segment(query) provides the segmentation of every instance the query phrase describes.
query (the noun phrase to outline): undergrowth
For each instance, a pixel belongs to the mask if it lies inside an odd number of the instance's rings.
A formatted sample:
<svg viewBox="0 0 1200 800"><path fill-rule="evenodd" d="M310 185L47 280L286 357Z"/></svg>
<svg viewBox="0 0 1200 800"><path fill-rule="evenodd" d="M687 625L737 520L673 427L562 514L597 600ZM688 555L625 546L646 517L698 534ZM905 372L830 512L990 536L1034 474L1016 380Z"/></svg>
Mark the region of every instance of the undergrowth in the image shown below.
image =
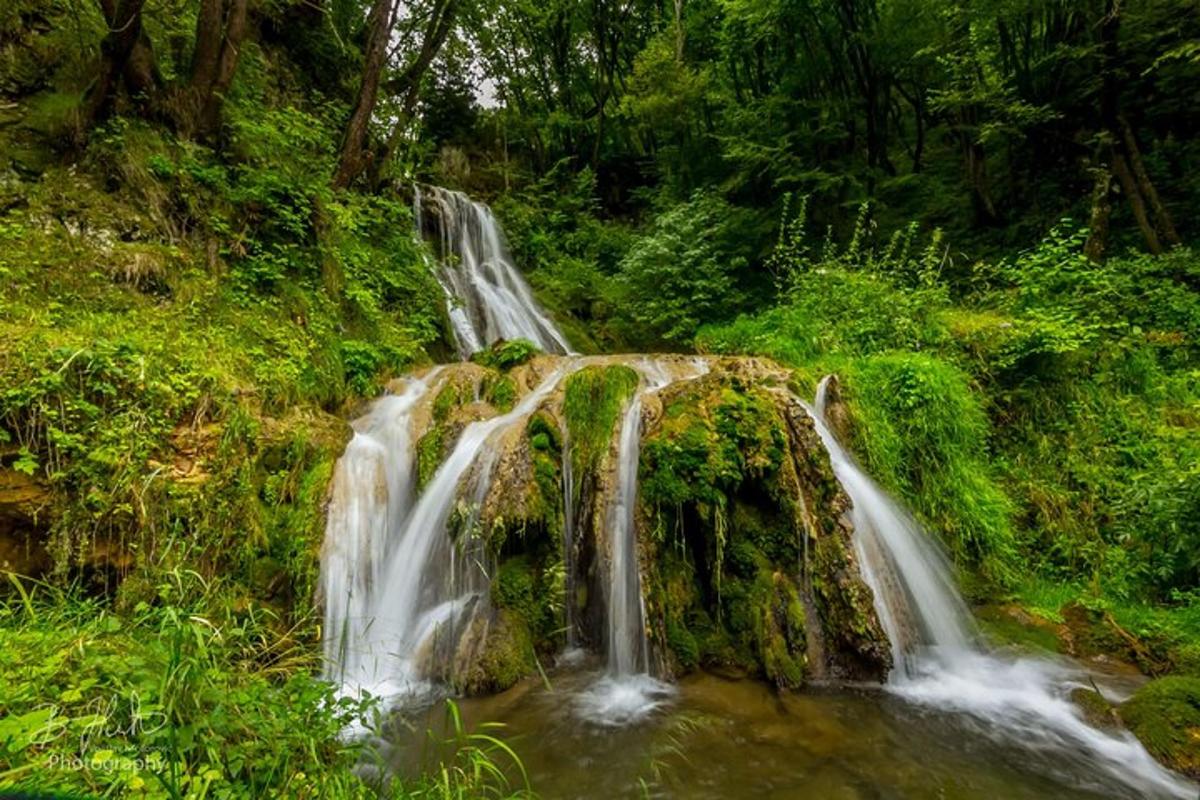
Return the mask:
<svg viewBox="0 0 1200 800"><path fill-rule="evenodd" d="M320 666L302 623L280 631L267 611L232 605L220 580L206 581L194 572L173 571L154 587L155 596L125 613L115 613L100 600L6 573L9 591L0 601L0 680L6 688L0 700L0 789L149 798L377 798L461 798L527 796L524 768L493 725L469 730L451 703L448 712L456 722L439 746L440 761L420 777L370 777L389 774L366 738L346 737L345 729L377 714L374 700L338 697L333 686L315 676Z"/></svg>

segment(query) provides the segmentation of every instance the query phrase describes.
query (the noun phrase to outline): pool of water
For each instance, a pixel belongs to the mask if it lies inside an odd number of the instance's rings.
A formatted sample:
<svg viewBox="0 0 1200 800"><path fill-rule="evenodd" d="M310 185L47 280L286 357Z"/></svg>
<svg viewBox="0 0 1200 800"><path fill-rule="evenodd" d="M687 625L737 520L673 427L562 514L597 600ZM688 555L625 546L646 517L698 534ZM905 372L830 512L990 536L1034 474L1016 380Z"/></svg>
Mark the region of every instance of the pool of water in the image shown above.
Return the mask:
<svg viewBox="0 0 1200 800"><path fill-rule="evenodd" d="M497 721L505 726L495 731L519 754L534 792L548 800L652 797L671 798L808 798L858 800L893 798L939 798L947 800L986 798L1097 798L1142 797L1098 771L1080 754L1027 747L971 716L916 706L879 688L832 688L782 694L759 682L701 673L683 678L663 705L639 722L618 728L584 720L579 704L600 674L587 666L553 671L545 679L528 680L499 695L457 701L466 727ZM386 758L398 772L414 772L438 757L436 742L451 729L443 705L394 719L387 737Z"/></svg>

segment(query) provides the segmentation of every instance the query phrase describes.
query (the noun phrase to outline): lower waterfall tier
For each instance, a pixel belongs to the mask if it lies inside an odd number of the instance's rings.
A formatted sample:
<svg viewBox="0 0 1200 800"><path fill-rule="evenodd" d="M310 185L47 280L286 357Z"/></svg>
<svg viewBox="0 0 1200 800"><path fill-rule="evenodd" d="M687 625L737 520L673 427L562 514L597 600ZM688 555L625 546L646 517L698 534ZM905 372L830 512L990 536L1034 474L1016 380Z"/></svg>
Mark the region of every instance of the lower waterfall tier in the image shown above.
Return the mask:
<svg viewBox="0 0 1200 800"><path fill-rule="evenodd" d="M436 682L467 694L503 690L571 644L607 657L612 675L646 673L666 679L703 666L757 675L786 688L826 679L882 681L891 669L892 652L856 563L850 507L807 410L788 388L786 371L753 359L660 356L538 357L504 371L469 363L447 366L398 384L393 395L356 424L358 435L385 448L353 446L340 464L326 545L323 582L328 607L345 616L326 620L330 675L348 686L395 694L423 691Z"/></svg>

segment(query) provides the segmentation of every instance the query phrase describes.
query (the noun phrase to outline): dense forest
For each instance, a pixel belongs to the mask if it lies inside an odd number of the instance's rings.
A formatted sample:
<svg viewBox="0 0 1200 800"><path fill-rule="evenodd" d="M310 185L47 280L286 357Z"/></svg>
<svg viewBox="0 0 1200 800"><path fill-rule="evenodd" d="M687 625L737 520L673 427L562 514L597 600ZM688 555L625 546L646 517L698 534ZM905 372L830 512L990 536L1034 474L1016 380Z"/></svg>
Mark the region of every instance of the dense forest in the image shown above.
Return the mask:
<svg viewBox="0 0 1200 800"><path fill-rule="evenodd" d="M836 453L780 394L832 397L817 409L860 467L935 538L984 638L995 646L1127 670L1131 699L1086 682L1070 696L1097 729L1127 728L1173 775L1200 776L1200 254L1200 2L1174 0L4 0L0 23L0 789L113 797L560 797L525 774L521 742L447 704L437 733L395 724L386 738L426 741L418 767L402 769L352 730L378 702L329 683L322 556L342 458L372 401L410 375L444 382L414 455L418 489L434 485L466 425L521 414L530 490L520 509L452 511L489 524L490 603L510 634L454 692L469 696L558 680L545 672L579 629L584 648L604 652L602 612L573 596L558 539L602 523L570 525L573 484L599 510L624 408L644 409L632 570L644 650L657 653L659 677L734 673L804 697L821 661L854 651L844 675L884 680L894 660L853 563L812 498L848 512ZM462 306L438 275L474 256L449 253L452 214L468 215L516 265L567 352L598 357L545 391L557 411L532 406L553 347L495 334L465 351L454 325ZM659 773L704 722L677 714L631 796L696 796ZM655 379L640 361L603 361L621 352L706 358L703 378L673 360L655 398L634 389ZM843 795L977 797L991 784L964 782ZM780 520L800 506L809 532L781 543ZM820 616L828 653L796 630ZM672 769L703 770L702 752Z"/></svg>

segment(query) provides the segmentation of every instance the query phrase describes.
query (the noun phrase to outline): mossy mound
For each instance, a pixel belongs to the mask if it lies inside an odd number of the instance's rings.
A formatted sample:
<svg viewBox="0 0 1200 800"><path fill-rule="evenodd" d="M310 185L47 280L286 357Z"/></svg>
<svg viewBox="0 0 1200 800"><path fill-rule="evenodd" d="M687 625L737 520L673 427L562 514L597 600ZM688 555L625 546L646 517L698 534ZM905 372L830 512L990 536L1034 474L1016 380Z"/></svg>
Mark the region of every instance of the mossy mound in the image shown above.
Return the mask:
<svg viewBox="0 0 1200 800"><path fill-rule="evenodd" d="M1119 708L1120 718L1138 738L1153 756L1169 767L1192 777L1200 777L1200 677L1171 676L1149 682L1135 693L1133 697Z"/></svg>
<svg viewBox="0 0 1200 800"><path fill-rule="evenodd" d="M573 461L577 472L581 475L597 467L598 461L609 448L617 421L622 409L637 387L639 378L634 370L624 365L595 365L582 368L566 379L563 397L563 413L571 445Z"/></svg>
<svg viewBox="0 0 1200 800"><path fill-rule="evenodd" d="M476 641L478 646L468 657L460 658L449 680L458 692L469 695L475 695L503 691L536 669L533 640L526 622L519 616L506 609L498 609L491 617L479 617L472 623L476 630L468 631L464 641Z"/></svg>
<svg viewBox="0 0 1200 800"><path fill-rule="evenodd" d="M890 668L890 650L875 613L871 591L861 579L850 545L849 501L834 478L826 452L802 406L784 389L787 375L760 361L718 361L707 376L666 387L650 410L641 459L643 570L647 579L651 634L667 671L686 670L697 664L756 672L782 687L797 687L817 676L880 680Z"/></svg>

